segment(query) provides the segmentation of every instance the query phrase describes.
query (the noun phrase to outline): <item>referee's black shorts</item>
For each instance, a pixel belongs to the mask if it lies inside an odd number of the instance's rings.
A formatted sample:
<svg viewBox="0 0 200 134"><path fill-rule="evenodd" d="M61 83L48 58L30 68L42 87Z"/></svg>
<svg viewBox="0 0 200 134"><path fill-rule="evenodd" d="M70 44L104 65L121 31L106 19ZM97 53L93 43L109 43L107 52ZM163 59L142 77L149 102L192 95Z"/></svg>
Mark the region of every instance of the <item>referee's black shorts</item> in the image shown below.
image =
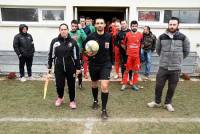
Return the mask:
<svg viewBox="0 0 200 134"><path fill-rule="evenodd" d="M103 80L109 80L110 78L110 74L112 69L112 65L111 62L107 62L101 65L98 65L93 63L89 63L89 70L90 76L92 81Z"/></svg>

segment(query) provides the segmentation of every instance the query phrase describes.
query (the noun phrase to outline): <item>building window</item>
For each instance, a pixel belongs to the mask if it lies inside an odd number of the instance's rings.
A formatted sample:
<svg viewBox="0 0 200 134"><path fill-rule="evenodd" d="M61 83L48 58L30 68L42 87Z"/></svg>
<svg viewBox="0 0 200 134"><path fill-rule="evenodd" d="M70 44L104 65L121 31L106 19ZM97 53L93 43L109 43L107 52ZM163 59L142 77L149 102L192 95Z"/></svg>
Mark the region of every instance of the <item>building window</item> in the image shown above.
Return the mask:
<svg viewBox="0 0 200 134"><path fill-rule="evenodd" d="M154 21L158 22L160 19L160 11L139 11L138 14L138 20L141 21Z"/></svg>
<svg viewBox="0 0 200 134"><path fill-rule="evenodd" d="M167 23L168 23L169 19L172 17L177 17L179 18L181 23L195 23L193 24L198 23L200 23L200 11L198 10L165 10L164 13L164 22Z"/></svg>
<svg viewBox="0 0 200 134"><path fill-rule="evenodd" d="M42 10L42 20L46 21L50 20L63 21L64 19L64 10Z"/></svg>
<svg viewBox="0 0 200 134"><path fill-rule="evenodd" d="M38 9L34 8L1 8L2 21L19 21L34 22L38 22Z"/></svg>

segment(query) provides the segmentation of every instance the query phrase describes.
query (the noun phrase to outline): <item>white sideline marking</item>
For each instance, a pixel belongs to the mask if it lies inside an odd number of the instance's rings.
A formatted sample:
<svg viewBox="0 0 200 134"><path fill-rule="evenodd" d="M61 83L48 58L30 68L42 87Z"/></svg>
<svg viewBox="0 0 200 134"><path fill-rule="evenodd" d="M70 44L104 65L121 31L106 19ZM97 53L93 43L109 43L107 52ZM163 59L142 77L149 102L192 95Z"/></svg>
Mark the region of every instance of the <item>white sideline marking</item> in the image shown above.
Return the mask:
<svg viewBox="0 0 200 134"><path fill-rule="evenodd" d="M92 133L94 122L89 120L83 125L85 125L85 129L83 134L92 134Z"/></svg>
<svg viewBox="0 0 200 134"><path fill-rule="evenodd" d="M89 128L93 126L93 124L89 124L92 122L93 123L99 122L101 122L103 121L101 119L97 118L63 118L30 118L22 117L24 118L10 117L3 117L5 118L0 118L0 123L3 122L70 122L81 123L85 123L85 126ZM200 123L200 117L195 117L197 118L109 118L108 120L102 122L132 122L137 123L141 122L142 124L143 122L156 123L164 122L171 123L190 123L188 122L195 123Z"/></svg>

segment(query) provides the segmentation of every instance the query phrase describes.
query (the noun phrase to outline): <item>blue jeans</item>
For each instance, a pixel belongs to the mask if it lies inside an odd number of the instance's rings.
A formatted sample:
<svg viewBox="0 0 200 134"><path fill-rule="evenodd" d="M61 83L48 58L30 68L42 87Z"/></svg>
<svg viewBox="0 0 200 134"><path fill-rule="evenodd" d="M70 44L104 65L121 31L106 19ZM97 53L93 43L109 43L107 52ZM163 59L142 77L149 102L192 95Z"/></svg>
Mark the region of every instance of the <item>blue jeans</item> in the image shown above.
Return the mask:
<svg viewBox="0 0 200 134"><path fill-rule="evenodd" d="M144 75L149 76L150 72L151 64L151 52L152 54L151 50L145 51L142 49L141 50L141 61L144 65L145 69L144 71Z"/></svg>

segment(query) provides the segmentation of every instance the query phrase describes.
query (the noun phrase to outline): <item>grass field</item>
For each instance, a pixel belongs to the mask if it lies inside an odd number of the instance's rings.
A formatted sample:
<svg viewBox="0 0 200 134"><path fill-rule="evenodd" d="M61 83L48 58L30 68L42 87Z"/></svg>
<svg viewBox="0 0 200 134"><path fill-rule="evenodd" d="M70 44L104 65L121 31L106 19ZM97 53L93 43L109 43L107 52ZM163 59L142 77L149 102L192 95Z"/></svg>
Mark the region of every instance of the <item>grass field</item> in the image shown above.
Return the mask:
<svg viewBox="0 0 200 134"><path fill-rule="evenodd" d="M155 82L140 82L139 84L144 86L144 88L137 92L132 91L129 89L125 91L120 91L121 85L117 82L111 82L109 99L108 104L108 113L110 117L108 121L100 121L100 110L95 111L91 110L92 96L89 82L85 82L83 90L77 89L77 104L78 108L75 110L71 110L68 106L69 101L67 92L65 92L65 104L58 108L57 109L54 105L56 94L53 80L50 83L48 89L46 100L42 100L44 81L29 81L22 83L20 81L12 80L7 80L3 81L0 81L0 134L83 134L126 134L200 134L200 82L194 82L188 81L180 82L178 86L173 100L173 104L175 108L175 112L171 113L162 108L156 108L150 109L145 105L154 98L154 86ZM18 119L18 121L9 120L2 120L6 118ZM179 118L184 118L185 120L181 122L175 120ZM186 121L193 118L197 118L197 121ZM172 119L172 122L168 121L162 121L162 119ZM164 100L166 91L166 87L163 96L163 102ZM22 118L28 119L28 121L21 121ZM36 117L40 120L35 121ZM157 120L151 121L152 118ZM127 121L127 119L131 119L131 121ZM53 119L50 121L47 119Z"/></svg>

